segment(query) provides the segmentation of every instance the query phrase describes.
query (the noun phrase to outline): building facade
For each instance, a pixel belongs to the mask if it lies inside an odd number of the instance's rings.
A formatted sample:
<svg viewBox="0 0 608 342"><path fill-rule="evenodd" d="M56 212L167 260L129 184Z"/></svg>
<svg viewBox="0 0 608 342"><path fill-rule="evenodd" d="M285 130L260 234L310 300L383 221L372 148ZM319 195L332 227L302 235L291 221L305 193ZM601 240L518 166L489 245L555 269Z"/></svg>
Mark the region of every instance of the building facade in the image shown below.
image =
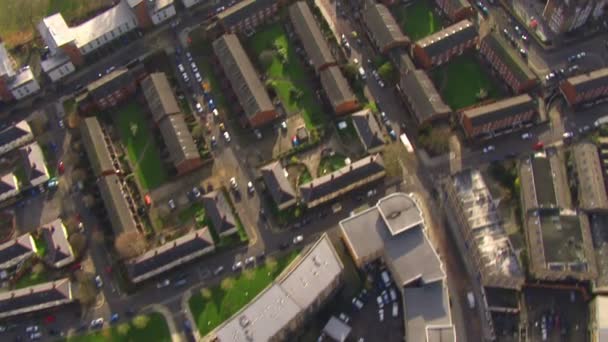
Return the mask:
<svg viewBox="0 0 608 342"><path fill-rule="evenodd" d="M567 1L561 0L548 0L543 11L543 17L552 31L559 34L578 29L584 25L592 18L599 18L604 12L604 8L606 5L606 0L571 0Z"/></svg>
<svg viewBox="0 0 608 342"><path fill-rule="evenodd" d="M435 0L437 7L441 9L444 14L453 22L456 22L473 17L475 15L475 11L471 5L467 0Z"/></svg>
<svg viewBox="0 0 608 342"><path fill-rule="evenodd" d="M275 17L282 1L270 0L247 0L238 3L235 5L221 12L217 15L218 23L221 27L224 33L245 33L250 32L255 28L265 23L267 23Z"/></svg>
<svg viewBox="0 0 608 342"><path fill-rule="evenodd" d="M36 93L41 89L29 66L25 66L19 69L15 69L11 58L4 43L3 44L0 39L0 101L8 102L14 100L18 100Z"/></svg>
<svg viewBox="0 0 608 342"><path fill-rule="evenodd" d="M420 40L415 43L412 50L413 56L417 64L424 69L429 69L447 63L453 58L462 54L467 50L476 46L478 39L478 31L470 20L464 20L457 23Z"/></svg>
<svg viewBox="0 0 608 342"><path fill-rule="evenodd" d="M602 68L591 72L571 77L560 84L560 90L570 107L588 106L598 102L602 102L608 94L608 68Z"/></svg>

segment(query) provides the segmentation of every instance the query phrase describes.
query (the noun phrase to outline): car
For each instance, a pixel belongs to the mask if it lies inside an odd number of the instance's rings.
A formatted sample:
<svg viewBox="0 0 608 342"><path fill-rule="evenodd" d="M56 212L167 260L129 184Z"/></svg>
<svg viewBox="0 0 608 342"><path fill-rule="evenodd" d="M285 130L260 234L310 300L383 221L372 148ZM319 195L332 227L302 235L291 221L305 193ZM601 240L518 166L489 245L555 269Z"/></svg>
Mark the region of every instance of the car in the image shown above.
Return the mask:
<svg viewBox="0 0 608 342"><path fill-rule="evenodd" d="M528 36L524 34L522 34L521 37L520 37L523 42L527 43L528 41Z"/></svg>
<svg viewBox="0 0 608 342"><path fill-rule="evenodd" d="M184 329L187 331L192 331L192 325L191 321L186 319L183 324L184 324Z"/></svg>
<svg viewBox="0 0 608 342"><path fill-rule="evenodd" d="M346 324L348 324L350 320L350 317L344 313L343 312L339 314L339 316L340 320L341 320Z"/></svg>
<svg viewBox="0 0 608 342"><path fill-rule="evenodd" d="M215 136L212 136L211 139L211 146L213 147L217 146L217 140Z"/></svg>
<svg viewBox="0 0 608 342"><path fill-rule="evenodd" d="M188 75L186 75L188 74L184 72L183 74L182 72L182 76L184 80L186 83L190 81L188 80L190 80Z"/></svg>
<svg viewBox="0 0 608 342"><path fill-rule="evenodd" d="M287 127L288 129L287 124L285 120L281 122L280 125L280 126L283 131L287 131Z"/></svg>
<svg viewBox="0 0 608 342"><path fill-rule="evenodd" d="M262 261L264 260L266 256L264 252L261 253L256 257L258 261Z"/></svg>
<svg viewBox="0 0 608 342"><path fill-rule="evenodd" d="M483 148L483 153L486 154L495 150L495 147L493 145L489 145Z"/></svg>
<svg viewBox="0 0 608 342"><path fill-rule="evenodd" d="M7 331L7 327L3 325L0 325L0 334L1 332L5 332Z"/></svg>
<svg viewBox="0 0 608 342"><path fill-rule="evenodd" d="M202 194L199 188L195 186L195 187L192 188L191 192L190 192L193 198L196 199L200 198Z"/></svg>
<svg viewBox="0 0 608 342"><path fill-rule="evenodd" d="M29 335L29 339L32 340L37 340L41 339L42 335L42 333L40 332L35 332L37 333L33 333Z"/></svg>
<svg viewBox="0 0 608 342"><path fill-rule="evenodd" d="M187 60L191 62L193 60L192 56L190 52L186 52L186 56Z"/></svg>
<svg viewBox="0 0 608 342"><path fill-rule="evenodd" d="M220 122L218 126L219 126L219 130L222 132L225 132L226 131L225 124L222 122Z"/></svg>
<svg viewBox="0 0 608 342"><path fill-rule="evenodd" d="M100 317L101 318L93 319L90 324L90 328L93 329L101 328L104 324L104 319Z"/></svg>
<svg viewBox="0 0 608 342"><path fill-rule="evenodd" d="M249 194L253 194L255 191L255 189L252 182L250 180L247 184L247 189Z"/></svg>
<svg viewBox="0 0 608 342"><path fill-rule="evenodd" d="M533 149L539 151L537 150L542 150L544 147L544 143L541 141L536 142L533 146Z"/></svg>
<svg viewBox="0 0 608 342"><path fill-rule="evenodd" d="M586 52L581 52L576 55L577 59L581 59L585 57L586 56Z"/></svg>
<svg viewBox="0 0 608 342"><path fill-rule="evenodd" d="M562 135L564 139L568 139L573 137L574 135L574 133L572 132L564 132L566 133L562 133L564 134Z"/></svg>
<svg viewBox="0 0 608 342"><path fill-rule="evenodd" d="M219 117L219 110L218 112L217 108L213 109L212 111L214 119L218 119Z"/></svg>
<svg viewBox="0 0 608 342"><path fill-rule="evenodd" d="M528 132L521 134L522 141L523 140L528 140L532 138L532 134Z"/></svg>
<svg viewBox="0 0 608 342"><path fill-rule="evenodd" d="M385 84L382 80L378 80L378 84L381 88L385 88Z"/></svg>
<svg viewBox="0 0 608 342"><path fill-rule="evenodd" d="M236 271L242 268L243 265L242 261L238 261L234 263L232 267L232 271Z"/></svg>
<svg viewBox="0 0 608 342"><path fill-rule="evenodd" d="M203 108L201 104L198 102L196 102L195 106L196 110L198 113L202 113L203 112Z"/></svg>
<svg viewBox="0 0 608 342"><path fill-rule="evenodd" d="M230 185L233 190L237 190L238 189L238 185L235 177L231 177L229 181Z"/></svg>
<svg viewBox="0 0 608 342"><path fill-rule="evenodd" d="M156 287L159 289L162 288L169 286L171 282L170 279L165 279L157 283Z"/></svg>
<svg viewBox="0 0 608 342"><path fill-rule="evenodd" d="M216 109L216 106L213 100L214 99L209 99L208 101L208 105L210 109L211 110Z"/></svg>
<svg viewBox="0 0 608 342"><path fill-rule="evenodd" d="M279 244L279 248L280 250L284 250L288 248L290 246L289 242L285 241Z"/></svg>
<svg viewBox="0 0 608 342"><path fill-rule="evenodd" d="M389 292L390 296L390 297L393 302L397 300L397 296L396 292L392 287Z"/></svg>
<svg viewBox="0 0 608 342"><path fill-rule="evenodd" d="M303 235L299 235L293 238L293 244L298 244L302 242L303 240Z"/></svg>
<svg viewBox="0 0 608 342"><path fill-rule="evenodd" d="M387 123L385 122L390 122L387 115L383 110L380 114L381 120L382 122Z"/></svg>
<svg viewBox="0 0 608 342"><path fill-rule="evenodd" d="M246 266L249 265L253 264L255 262L255 258L254 256L250 256L245 259L245 264Z"/></svg>
<svg viewBox="0 0 608 342"><path fill-rule="evenodd" d="M388 292L385 289L382 293L382 298L384 303L387 305L391 302L389 296Z"/></svg>
<svg viewBox="0 0 608 342"><path fill-rule="evenodd" d="M378 296L376 300L379 307L379 308L383 308L384 304L384 303L381 296Z"/></svg>
<svg viewBox="0 0 608 342"><path fill-rule="evenodd" d="M26 327L25 332L28 333L37 332L39 331L39 327L36 325L32 325L34 326L30 326Z"/></svg>
<svg viewBox="0 0 608 342"><path fill-rule="evenodd" d="M398 303L396 302L394 302L392 308L392 315L393 317L397 317L398 315Z"/></svg>
<svg viewBox="0 0 608 342"><path fill-rule="evenodd" d="M366 80L367 78L365 70L361 65L358 69L358 71L359 75L362 80Z"/></svg>
<svg viewBox="0 0 608 342"><path fill-rule="evenodd" d="M63 119L59 119L61 120L58 120L58 127L61 129L65 129L65 124Z"/></svg>
<svg viewBox="0 0 608 342"><path fill-rule="evenodd" d="M384 318L384 311L382 308L378 310L379 316L379 321L382 322L383 322Z"/></svg>
<svg viewBox="0 0 608 342"><path fill-rule="evenodd" d="M231 140L230 134L227 131L223 133L223 136L226 142L229 143Z"/></svg>
<svg viewBox="0 0 608 342"><path fill-rule="evenodd" d="M391 281L387 271L385 270L386 271L382 271L381 276L382 280L384 284L384 285L388 287L390 285Z"/></svg>
<svg viewBox="0 0 608 342"><path fill-rule="evenodd" d="M110 323L116 323L119 319L119 314L117 313L113 313L110 318Z"/></svg>
<svg viewBox="0 0 608 342"><path fill-rule="evenodd" d="M187 278L184 278L177 280L178 281L174 282L174 284L175 287L179 287L183 286L187 284Z"/></svg>
<svg viewBox="0 0 608 342"><path fill-rule="evenodd" d="M370 198L376 195L377 194L377 190L375 189L369 189L371 190L367 191L366 195L369 199Z"/></svg>
<svg viewBox="0 0 608 342"><path fill-rule="evenodd" d="M168 206L172 211L176 209L176 205L174 199L170 199L168 202Z"/></svg>
<svg viewBox="0 0 608 342"><path fill-rule="evenodd" d="M484 5L481 9L483 15L484 14L485 16L489 15L489 9L485 6Z"/></svg>
<svg viewBox="0 0 608 342"><path fill-rule="evenodd" d="M391 128L388 133L390 137L393 141L396 141L397 139L397 135L395 131Z"/></svg>
<svg viewBox="0 0 608 342"><path fill-rule="evenodd" d="M363 308L363 302L356 297L354 297L353 296L352 301L353 306L359 310Z"/></svg>
<svg viewBox="0 0 608 342"><path fill-rule="evenodd" d="M185 68L184 68L183 64L179 63L181 64L178 64L178 68L180 72L180 73L184 73L185 72Z"/></svg>
<svg viewBox="0 0 608 342"><path fill-rule="evenodd" d="M520 55L523 57L527 57L527 50L521 47L520 46L519 51Z"/></svg>
<svg viewBox="0 0 608 342"><path fill-rule="evenodd" d="M550 73L546 75L545 74L545 79L546 81L550 81L554 79L557 75L553 72Z"/></svg>
<svg viewBox="0 0 608 342"><path fill-rule="evenodd" d="M253 130L255 137L259 140L261 140L263 137L261 131L258 129L254 129L254 132Z"/></svg>
<svg viewBox="0 0 608 342"><path fill-rule="evenodd" d="M196 64L197 63L191 62L190 64L191 68L195 73L198 72L198 68Z"/></svg>
<svg viewBox="0 0 608 342"><path fill-rule="evenodd" d="M94 280L95 282L95 284L98 289L103 287L103 283L102 279L100 275L97 275Z"/></svg>
<svg viewBox="0 0 608 342"><path fill-rule="evenodd" d="M60 161L58 164L58 172L61 174L63 174L65 170L65 166L63 161Z"/></svg>
<svg viewBox="0 0 608 342"><path fill-rule="evenodd" d="M216 268L213 273L217 276L218 275L224 271L224 267L222 266L220 266Z"/></svg>

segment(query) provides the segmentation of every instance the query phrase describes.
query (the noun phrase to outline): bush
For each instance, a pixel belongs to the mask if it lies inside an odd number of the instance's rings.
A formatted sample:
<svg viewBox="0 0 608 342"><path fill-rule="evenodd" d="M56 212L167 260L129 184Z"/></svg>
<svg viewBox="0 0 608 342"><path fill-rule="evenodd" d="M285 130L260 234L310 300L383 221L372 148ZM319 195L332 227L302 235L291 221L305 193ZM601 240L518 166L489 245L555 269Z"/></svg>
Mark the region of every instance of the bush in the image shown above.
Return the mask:
<svg viewBox="0 0 608 342"><path fill-rule="evenodd" d="M212 292L208 288L205 288L201 289L201 295L204 299L208 300L212 298Z"/></svg>
<svg viewBox="0 0 608 342"><path fill-rule="evenodd" d="M221 289L226 291L231 289L234 287L235 283L235 279L231 277L227 277L221 281L220 287Z"/></svg>
<svg viewBox="0 0 608 342"><path fill-rule="evenodd" d="M141 329L142 329L146 328L150 320L149 316L145 315L139 315L134 318L133 319L133 324L136 328Z"/></svg>
<svg viewBox="0 0 608 342"><path fill-rule="evenodd" d="M124 336L128 334L130 330L131 327L130 324L126 323L122 323L117 326L117 331L119 335Z"/></svg>

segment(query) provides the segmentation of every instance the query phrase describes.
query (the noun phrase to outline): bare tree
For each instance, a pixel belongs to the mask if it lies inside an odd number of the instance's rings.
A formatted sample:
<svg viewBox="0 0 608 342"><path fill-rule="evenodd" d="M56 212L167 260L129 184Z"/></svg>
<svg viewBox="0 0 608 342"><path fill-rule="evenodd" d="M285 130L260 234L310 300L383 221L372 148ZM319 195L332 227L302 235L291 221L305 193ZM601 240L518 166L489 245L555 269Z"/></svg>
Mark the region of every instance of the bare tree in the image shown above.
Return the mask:
<svg viewBox="0 0 608 342"><path fill-rule="evenodd" d="M141 254L146 251L147 244L144 237L139 233L135 231L121 233L116 239L115 242L115 247L118 253L121 257L125 259L129 259L137 256Z"/></svg>
<svg viewBox="0 0 608 342"><path fill-rule="evenodd" d="M84 251L86 247L86 236L83 234L79 232L75 233L74 233L69 236L69 242L76 256L81 256Z"/></svg>

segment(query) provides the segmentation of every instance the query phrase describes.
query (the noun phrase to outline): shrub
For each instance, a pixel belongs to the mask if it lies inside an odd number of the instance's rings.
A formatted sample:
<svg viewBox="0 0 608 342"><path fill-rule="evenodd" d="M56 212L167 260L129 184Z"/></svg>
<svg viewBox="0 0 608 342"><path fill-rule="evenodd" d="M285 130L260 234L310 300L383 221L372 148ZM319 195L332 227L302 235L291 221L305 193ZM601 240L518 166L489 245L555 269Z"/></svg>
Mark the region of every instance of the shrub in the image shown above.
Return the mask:
<svg viewBox="0 0 608 342"><path fill-rule="evenodd" d="M136 328L141 329L142 329L146 328L150 320L150 318L146 315L139 315L134 318L133 319L133 324Z"/></svg>

